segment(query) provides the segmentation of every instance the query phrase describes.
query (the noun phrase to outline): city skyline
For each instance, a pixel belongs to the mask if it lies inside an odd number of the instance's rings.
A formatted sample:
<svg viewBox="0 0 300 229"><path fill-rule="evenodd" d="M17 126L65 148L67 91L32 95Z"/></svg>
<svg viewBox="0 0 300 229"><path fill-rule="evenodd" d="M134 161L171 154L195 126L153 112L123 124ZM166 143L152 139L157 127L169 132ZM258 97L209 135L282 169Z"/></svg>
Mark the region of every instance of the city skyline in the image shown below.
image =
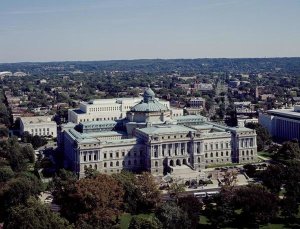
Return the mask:
<svg viewBox="0 0 300 229"><path fill-rule="evenodd" d="M193 58L289 57L300 56L300 33L297 29L297 23L300 19L298 12L300 8L300 2L295 0L285 1L256 1L233 0L223 1L194 0L188 1L139 1L135 0L91 1L85 2L77 0L73 1L52 1L42 2L35 0L24 2L16 0L1 3L0 16L0 63L36 61L38 62L53 61L144 59L160 58L164 59Z"/></svg>

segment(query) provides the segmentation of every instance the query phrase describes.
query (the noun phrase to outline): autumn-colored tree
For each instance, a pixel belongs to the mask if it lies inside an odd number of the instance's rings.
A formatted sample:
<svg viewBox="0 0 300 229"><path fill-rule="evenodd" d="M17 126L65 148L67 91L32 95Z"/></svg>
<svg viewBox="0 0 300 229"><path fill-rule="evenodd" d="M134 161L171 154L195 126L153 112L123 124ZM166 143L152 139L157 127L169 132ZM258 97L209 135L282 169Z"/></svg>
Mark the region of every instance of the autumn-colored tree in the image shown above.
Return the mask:
<svg viewBox="0 0 300 229"><path fill-rule="evenodd" d="M155 208L161 200L161 193L155 180L152 174L148 172L144 172L136 178L136 185L140 193L141 197L141 206L143 206L144 210L149 210Z"/></svg>
<svg viewBox="0 0 300 229"><path fill-rule="evenodd" d="M75 211L78 217L77 224L78 228L86 227L90 226L96 228L110 228L118 223L118 218L121 213L123 206L123 198L124 192L122 187L119 182L109 175L100 174L95 177L91 178L87 178L79 180L75 185L75 193L72 193L73 201L77 203L75 209L68 209L71 211Z"/></svg>
<svg viewBox="0 0 300 229"><path fill-rule="evenodd" d="M225 173L223 177L223 181L222 179L223 185L225 187L230 187L235 185L237 181L237 172L235 171L229 171L225 172Z"/></svg>

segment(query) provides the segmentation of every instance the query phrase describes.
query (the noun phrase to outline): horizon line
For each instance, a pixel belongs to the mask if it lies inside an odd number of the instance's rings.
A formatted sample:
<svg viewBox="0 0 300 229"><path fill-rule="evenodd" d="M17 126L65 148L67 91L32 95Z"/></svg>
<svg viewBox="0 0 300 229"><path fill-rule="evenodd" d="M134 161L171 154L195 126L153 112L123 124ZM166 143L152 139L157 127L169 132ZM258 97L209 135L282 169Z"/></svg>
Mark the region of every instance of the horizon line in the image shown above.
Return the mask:
<svg viewBox="0 0 300 229"><path fill-rule="evenodd" d="M191 60L210 59L275 59L294 58L300 58L300 56L266 56L264 57L207 57L187 58L179 58L181 57L175 58L140 58L116 59L112 59L92 60L59 60L39 61L31 61L33 60L27 61L5 62L0 62L0 65L11 64L16 64L35 63L51 63L70 62L101 62L120 61L130 61L149 60Z"/></svg>

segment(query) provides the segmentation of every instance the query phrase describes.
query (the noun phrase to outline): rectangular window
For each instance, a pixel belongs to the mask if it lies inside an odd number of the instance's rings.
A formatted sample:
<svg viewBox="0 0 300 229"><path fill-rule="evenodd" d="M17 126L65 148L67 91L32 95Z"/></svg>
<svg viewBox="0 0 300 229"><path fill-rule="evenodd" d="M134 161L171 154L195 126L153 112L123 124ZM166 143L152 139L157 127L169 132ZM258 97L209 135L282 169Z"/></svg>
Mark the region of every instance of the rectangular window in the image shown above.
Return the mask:
<svg viewBox="0 0 300 229"><path fill-rule="evenodd" d="M106 160L107 155L106 157L106 153L104 153L104 157Z"/></svg>

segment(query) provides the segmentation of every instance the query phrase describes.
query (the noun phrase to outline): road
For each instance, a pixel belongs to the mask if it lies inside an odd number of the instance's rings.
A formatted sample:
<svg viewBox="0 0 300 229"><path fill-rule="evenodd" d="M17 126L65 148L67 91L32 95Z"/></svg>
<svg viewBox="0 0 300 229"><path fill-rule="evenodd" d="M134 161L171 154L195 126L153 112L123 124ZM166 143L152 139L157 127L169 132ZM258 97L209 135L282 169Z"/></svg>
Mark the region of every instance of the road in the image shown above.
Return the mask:
<svg viewBox="0 0 300 229"><path fill-rule="evenodd" d="M193 190L185 191L185 192L181 194L181 196L185 196L194 195L194 193L201 192L205 192L218 191L222 188L219 187L217 188L212 188L200 190ZM164 193L166 194L162 194L162 199L163 201L167 201L172 199L168 193Z"/></svg>

